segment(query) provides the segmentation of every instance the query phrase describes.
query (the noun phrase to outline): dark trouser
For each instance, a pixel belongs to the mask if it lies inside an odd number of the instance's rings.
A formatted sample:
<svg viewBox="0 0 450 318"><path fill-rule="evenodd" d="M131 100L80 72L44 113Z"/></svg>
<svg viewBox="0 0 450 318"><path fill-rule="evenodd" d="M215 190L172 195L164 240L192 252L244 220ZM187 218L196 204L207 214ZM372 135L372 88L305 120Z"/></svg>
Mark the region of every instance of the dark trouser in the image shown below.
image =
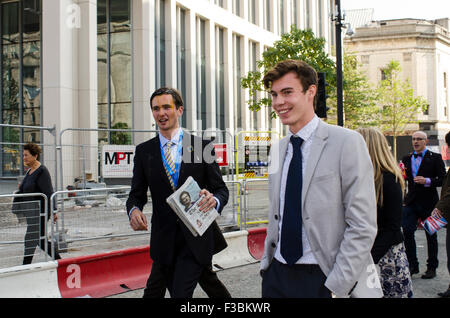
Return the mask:
<svg viewBox="0 0 450 318"><path fill-rule="evenodd" d="M318 265L310 265L296 264L291 266L281 263L274 258L272 262L267 270L263 273L262 288L262 298L331 298L331 293L325 286L326 277Z"/></svg>
<svg viewBox="0 0 450 318"><path fill-rule="evenodd" d="M39 211L34 212L29 214L26 218L27 224L27 229L25 237L24 254L23 265L30 264L32 263L32 261L36 247L38 246L45 252L45 227L46 225L44 216L39 216ZM47 252L51 257L51 252L52 248L51 241L48 241L47 248ZM55 259L61 259L60 255L55 250ZM42 237L42 239L39 238Z"/></svg>
<svg viewBox="0 0 450 318"><path fill-rule="evenodd" d="M204 267L198 282L201 287L210 298L231 298L231 295L223 284L218 278L216 273L212 269L212 265L210 266ZM152 269L145 288L143 298L164 298L166 290L166 283L162 267L158 262L153 262Z"/></svg>
<svg viewBox="0 0 450 318"><path fill-rule="evenodd" d="M446 232L446 242L447 260L447 266L449 274L450 274L450 234L449 225L447 225Z"/></svg>
<svg viewBox="0 0 450 318"><path fill-rule="evenodd" d="M402 212L402 226L405 239L404 243L409 264L411 269L418 268L419 264L417 256L415 237L415 233L417 226L418 219L424 220L431 215L431 211L427 211L418 205L414 204L408 206L404 206ZM428 253L427 266L428 269L437 269L438 265L438 248L437 233L430 235L425 231L427 243L427 249Z"/></svg>

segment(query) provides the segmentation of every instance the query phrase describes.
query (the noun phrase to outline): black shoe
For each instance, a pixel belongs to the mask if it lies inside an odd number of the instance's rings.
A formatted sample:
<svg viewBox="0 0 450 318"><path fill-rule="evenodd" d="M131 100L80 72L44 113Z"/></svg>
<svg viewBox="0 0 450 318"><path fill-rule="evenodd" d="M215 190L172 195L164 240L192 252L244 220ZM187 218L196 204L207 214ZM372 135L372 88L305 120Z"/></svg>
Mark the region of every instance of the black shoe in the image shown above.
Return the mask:
<svg viewBox="0 0 450 318"><path fill-rule="evenodd" d="M427 269L427 271L420 277L423 279L431 279L435 277L436 277L436 270L434 269Z"/></svg>
<svg viewBox="0 0 450 318"><path fill-rule="evenodd" d="M450 285L449 287L445 292L439 293L438 292L438 296L445 298L450 298Z"/></svg>
<svg viewBox="0 0 450 318"><path fill-rule="evenodd" d="M419 272L419 267L411 267L410 270L410 275L418 274Z"/></svg>

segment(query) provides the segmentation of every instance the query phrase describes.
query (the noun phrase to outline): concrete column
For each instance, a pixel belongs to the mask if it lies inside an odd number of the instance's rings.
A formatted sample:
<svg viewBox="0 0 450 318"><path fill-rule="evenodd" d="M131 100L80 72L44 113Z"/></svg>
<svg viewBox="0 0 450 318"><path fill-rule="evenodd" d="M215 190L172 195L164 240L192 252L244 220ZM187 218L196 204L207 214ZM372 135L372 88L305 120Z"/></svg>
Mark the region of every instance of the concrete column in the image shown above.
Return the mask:
<svg viewBox="0 0 450 318"><path fill-rule="evenodd" d="M150 97L155 89L155 78L154 74L155 56L154 30L155 4L154 0L133 0L132 5L133 33L132 31L133 41L133 49L132 53L133 63L133 113L134 129L145 129L152 130L156 129L151 110L150 101ZM134 144L138 144L150 138L152 134L136 133L134 136Z"/></svg>
<svg viewBox="0 0 450 318"><path fill-rule="evenodd" d="M78 102L77 89L77 53L75 49L77 37L77 27L80 27L80 8L70 0L50 0L42 2L42 52L42 89L43 99L42 110L43 126L52 126L56 123L56 131L71 127L78 127L78 111L77 106ZM76 166L77 161L66 165L64 183L73 182L73 170L69 171L72 166ZM46 153L45 164L49 161L55 161L55 153L51 151ZM73 134L66 134L65 142L74 144L75 142ZM44 133L44 143L53 142L54 137ZM55 184L59 180L55 180L55 173L54 169L49 169Z"/></svg>

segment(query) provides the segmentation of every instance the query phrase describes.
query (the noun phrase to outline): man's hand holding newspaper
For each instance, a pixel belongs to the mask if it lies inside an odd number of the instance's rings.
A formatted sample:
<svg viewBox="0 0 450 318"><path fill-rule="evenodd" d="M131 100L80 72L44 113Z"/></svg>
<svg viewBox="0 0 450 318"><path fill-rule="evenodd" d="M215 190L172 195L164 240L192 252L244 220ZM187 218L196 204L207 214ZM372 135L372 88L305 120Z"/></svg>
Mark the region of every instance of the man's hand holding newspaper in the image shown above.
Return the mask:
<svg viewBox="0 0 450 318"><path fill-rule="evenodd" d="M212 193L205 189L202 189L200 192L200 197L204 196L203 197L203 198L199 203L199 210L205 213L214 208L217 206L217 202Z"/></svg>

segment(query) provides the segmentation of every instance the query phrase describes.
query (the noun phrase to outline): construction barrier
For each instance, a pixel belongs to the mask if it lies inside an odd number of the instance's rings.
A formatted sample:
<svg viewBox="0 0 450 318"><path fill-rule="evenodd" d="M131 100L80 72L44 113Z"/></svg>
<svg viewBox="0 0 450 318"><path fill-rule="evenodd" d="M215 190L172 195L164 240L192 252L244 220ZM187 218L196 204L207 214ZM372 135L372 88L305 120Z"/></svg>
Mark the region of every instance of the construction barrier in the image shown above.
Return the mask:
<svg viewBox="0 0 450 318"><path fill-rule="evenodd" d="M58 285L62 298L87 297L99 298L122 293L131 290L139 289L145 287L146 282L151 270L152 261L149 255L149 246L144 246L124 250L94 255L58 260Z"/></svg>
<svg viewBox="0 0 450 318"><path fill-rule="evenodd" d="M58 263L54 261L18 266L2 269L0 269L0 298L57 298L62 297L57 284L58 279L57 274Z"/></svg>
<svg viewBox="0 0 450 318"><path fill-rule="evenodd" d="M259 260L262 258L264 251L264 244L266 236L267 233L266 228L256 228L254 229L249 229L248 232L248 249L250 253L255 259Z"/></svg>
<svg viewBox="0 0 450 318"><path fill-rule="evenodd" d="M34 297L57 298L91 297L96 298L104 297L122 293L131 290L144 288L152 267L152 261L149 256L150 246L144 246L100 254L63 259L57 261L12 267L0 270L0 298L29 298ZM216 271L258 262L263 253L266 228L245 231L227 232L224 236L228 244L227 248L213 257L213 264Z"/></svg>
<svg viewBox="0 0 450 318"><path fill-rule="evenodd" d="M213 256L213 260L212 261L213 267L220 269L225 269L243 265L251 264L258 261L250 255L247 242L248 238L248 231L243 230L243 231L230 232L224 234L226 240L228 244L227 248Z"/></svg>

